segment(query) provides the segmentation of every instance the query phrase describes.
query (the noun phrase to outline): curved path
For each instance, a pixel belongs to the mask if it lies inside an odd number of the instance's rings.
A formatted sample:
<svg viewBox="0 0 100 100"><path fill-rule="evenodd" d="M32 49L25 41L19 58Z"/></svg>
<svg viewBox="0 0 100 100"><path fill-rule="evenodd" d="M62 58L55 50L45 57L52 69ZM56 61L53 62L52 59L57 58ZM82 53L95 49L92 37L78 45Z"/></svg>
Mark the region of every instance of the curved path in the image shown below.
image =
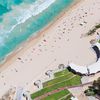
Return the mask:
<svg viewBox="0 0 100 100"><path fill-rule="evenodd" d="M89 75L90 74L94 74L100 71L100 43L95 43L97 44L92 45L92 47L94 50L97 56L97 61L95 63L88 66L80 66L76 65L73 63L71 63L69 64L70 68L77 72L80 72L78 73Z"/></svg>

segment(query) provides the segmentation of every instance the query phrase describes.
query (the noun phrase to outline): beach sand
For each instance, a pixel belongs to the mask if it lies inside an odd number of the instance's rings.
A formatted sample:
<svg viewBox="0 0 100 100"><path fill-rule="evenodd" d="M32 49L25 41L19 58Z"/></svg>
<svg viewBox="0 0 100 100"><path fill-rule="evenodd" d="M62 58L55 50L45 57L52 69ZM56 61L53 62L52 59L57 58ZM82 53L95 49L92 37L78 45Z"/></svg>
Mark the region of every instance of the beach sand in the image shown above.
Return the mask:
<svg viewBox="0 0 100 100"><path fill-rule="evenodd" d="M36 38L31 38L28 42L23 44L23 49L18 51L10 56L5 63L1 67L0 72L1 70L0 77L0 96L2 96L9 88L14 87L23 87L26 89L30 89L31 87L32 92L36 90L38 89L32 84L37 80L46 77L44 73L48 70L52 70L58 67L59 64L63 64L67 65L68 63L73 62L78 65L87 65L91 64L96 61L96 57L95 53L91 50L91 47L90 40L95 38L95 35L88 37L84 37L85 34L94 26L98 23L100 22L100 0L82 0L81 2L76 5L71 9L70 10L65 12L61 17L50 26L41 32L40 36Z"/></svg>

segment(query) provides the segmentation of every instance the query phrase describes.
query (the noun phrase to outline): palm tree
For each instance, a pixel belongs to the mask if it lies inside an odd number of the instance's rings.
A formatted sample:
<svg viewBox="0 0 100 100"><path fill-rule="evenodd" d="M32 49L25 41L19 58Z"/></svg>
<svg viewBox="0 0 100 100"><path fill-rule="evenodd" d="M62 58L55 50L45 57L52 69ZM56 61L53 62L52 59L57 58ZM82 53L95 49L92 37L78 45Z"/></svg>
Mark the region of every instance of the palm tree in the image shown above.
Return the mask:
<svg viewBox="0 0 100 100"><path fill-rule="evenodd" d="M89 89L85 90L84 93L88 96L97 96L95 95L100 96L100 76L98 79L93 82L92 86L89 86Z"/></svg>
<svg viewBox="0 0 100 100"><path fill-rule="evenodd" d="M97 80L96 82L96 79L93 83L94 92L98 95L100 95L100 76Z"/></svg>

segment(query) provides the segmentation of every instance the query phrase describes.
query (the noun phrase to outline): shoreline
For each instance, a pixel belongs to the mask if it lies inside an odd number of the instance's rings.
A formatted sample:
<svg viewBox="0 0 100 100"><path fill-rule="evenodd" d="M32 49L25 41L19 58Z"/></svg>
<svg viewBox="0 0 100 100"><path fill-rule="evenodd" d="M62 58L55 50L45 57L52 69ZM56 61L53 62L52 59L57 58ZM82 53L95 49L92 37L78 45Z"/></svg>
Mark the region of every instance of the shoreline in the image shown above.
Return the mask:
<svg viewBox="0 0 100 100"><path fill-rule="evenodd" d="M8 54L6 58L2 61L1 60L0 67L0 71L2 71L7 68L6 65L9 65L18 58L18 56L22 55L22 51L23 52L27 49L33 45L34 45L46 34L42 33L49 29L49 27L50 27L54 24L56 23L54 22L58 22L56 21L60 19L65 15L66 11L68 15L71 11L72 10L80 3L84 1L78 0L76 0L72 2L67 8L63 9L62 13L61 11L60 14L57 16L50 22L42 29L40 31L36 32L36 34L32 36L32 35L25 41L19 45L19 46L14 49L16 50L14 50L10 53ZM28 46L25 45L29 45L27 44L32 44ZM27 47L23 47L25 46L26 46Z"/></svg>

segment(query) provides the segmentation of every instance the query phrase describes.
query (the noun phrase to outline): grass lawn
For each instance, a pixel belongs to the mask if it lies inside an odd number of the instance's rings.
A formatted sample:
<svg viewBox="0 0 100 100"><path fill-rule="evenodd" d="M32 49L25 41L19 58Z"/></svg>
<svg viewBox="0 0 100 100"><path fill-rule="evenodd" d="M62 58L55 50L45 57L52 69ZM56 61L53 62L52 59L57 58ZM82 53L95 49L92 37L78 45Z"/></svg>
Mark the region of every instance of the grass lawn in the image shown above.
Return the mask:
<svg viewBox="0 0 100 100"><path fill-rule="evenodd" d="M77 85L81 84L81 79L80 81L81 77L77 75L76 76L69 80L66 80L62 82L54 84L54 85L44 88L41 90L35 93L31 94L31 98L33 99L37 97L47 93L51 91L55 90L62 87L71 86Z"/></svg>
<svg viewBox="0 0 100 100"><path fill-rule="evenodd" d="M62 90L64 91L61 91L57 93L51 95L41 100L57 100L71 93L67 90Z"/></svg>
<svg viewBox="0 0 100 100"><path fill-rule="evenodd" d="M43 82L43 87L47 87L54 84L68 79L73 76L74 76L74 74L70 72L67 72L69 73L63 76L60 76L51 80L44 83Z"/></svg>
<svg viewBox="0 0 100 100"><path fill-rule="evenodd" d="M54 73L54 76L57 77L58 77L68 74L69 72L66 68L65 70Z"/></svg>
<svg viewBox="0 0 100 100"><path fill-rule="evenodd" d="M100 39L99 42L100 44Z"/></svg>

